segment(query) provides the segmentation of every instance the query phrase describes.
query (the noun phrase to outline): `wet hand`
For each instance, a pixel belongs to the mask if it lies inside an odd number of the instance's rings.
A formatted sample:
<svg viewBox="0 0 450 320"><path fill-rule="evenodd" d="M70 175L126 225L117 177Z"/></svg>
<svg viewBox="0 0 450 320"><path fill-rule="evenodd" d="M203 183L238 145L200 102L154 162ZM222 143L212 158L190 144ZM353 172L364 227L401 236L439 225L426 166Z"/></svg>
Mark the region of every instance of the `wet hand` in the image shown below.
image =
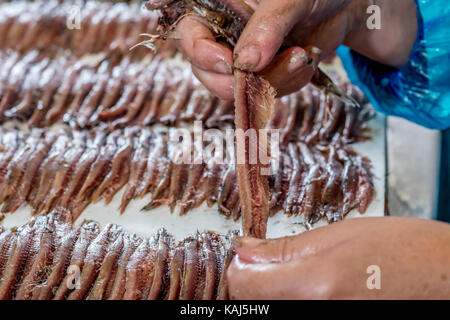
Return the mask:
<svg viewBox="0 0 450 320"><path fill-rule="evenodd" d="M233 51L227 44L218 42L206 22L199 17L189 16L183 19L176 28L176 44L179 49L192 64L193 73L216 95L225 99L233 99L233 81L232 70L235 67L262 74L276 89L280 96L297 91L311 80L318 63L334 52L342 43L382 63L394 66L400 66L406 63L417 33L417 25L414 0L383 1L353 0L243 0L255 11ZM375 2L382 8L382 30L368 30L366 26L367 7ZM288 43L290 48L280 52L281 45ZM320 48L320 53L313 53L312 47Z"/></svg>

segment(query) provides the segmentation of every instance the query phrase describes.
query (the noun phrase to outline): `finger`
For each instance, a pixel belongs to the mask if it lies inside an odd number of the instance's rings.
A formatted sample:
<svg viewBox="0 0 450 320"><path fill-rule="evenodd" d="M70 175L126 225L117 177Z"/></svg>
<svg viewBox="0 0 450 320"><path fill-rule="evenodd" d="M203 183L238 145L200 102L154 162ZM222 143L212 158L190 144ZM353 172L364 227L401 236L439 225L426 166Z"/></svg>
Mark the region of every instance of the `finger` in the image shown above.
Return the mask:
<svg viewBox="0 0 450 320"><path fill-rule="evenodd" d="M237 239L233 242L235 247L237 257L242 261L246 263L261 264L272 264L285 263L294 260L303 256L306 244L304 242L301 235L299 236L287 237L276 239L258 240L245 238ZM305 252L312 251L316 251L314 250L308 250Z"/></svg>
<svg viewBox="0 0 450 320"><path fill-rule="evenodd" d="M246 300L257 299L270 299L276 295L277 291L280 291L278 287L280 279L279 277L280 269L285 269L280 265L271 264L265 265L251 265L241 262L238 258L234 258L227 271L227 276L230 299Z"/></svg>
<svg viewBox="0 0 450 320"><path fill-rule="evenodd" d="M309 55L305 50L299 47L293 47L284 51L280 54L276 56L270 65L260 73L267 80L277 89L278 96L286 95L299 90L304 86L309 83L314 74L317 67L318 61L317 57Z"/></svg>
<svg viewBox="0 0 450 320"><path fill-rule="evenodd" d="M367 219L354 219L355 221L351 221L339 222L332 225L321 227L305 233L295 236L287 237L276 239L257 240L249 237L237 238L233 241L236 253L240 260L249 263L259 264L264 263L285 263L296 260L310 258L332 249L359 236L362 233L367 232Z"/></svg>
<svg viewBox="0 0 450 320"><path fill-rule="evenodd" d="M205 71L192 65L192 70L197 79L203 83L207 89L209 89L213 94L222 99L229 100L234 100L234 77L231 75L226 75Z"/></svg>
<svg viewBox="0 0 450 320"><path fill-rule="evenodd" d="M326 263L318 259L307 261L296 261L280 264L248 264L235 257L227 270L227 276L230 298L240 300L254 300L291 299L320 299L328 297L332 289L333 282L330 279L330 274L326 269Z"/></svg>
<svg viewBox="0 0 450 320"><path fill-rule="evenodd" d="M247 5L248 6L254 11L256 11L257 7L259 4L260 0L244 0L244 1Z"/></svg>
<svg viewBox="0 0 450 320"><path fill-rule="evenodd" d="M281 46L286 36L297 22L308 15L313 7L314 1L310 0L299 1L285 0L271 1L273 0L262 0L244 30L234 50L236 67L248 71L258 72L267 67Z"/></svg>
<svg viewBox="0 0 450 320"><path fill-rule="evenodd" d="M223 44L216 42L214 35L200 17L189 16L180 21L175 30L175 44L177 47L190 62L198 68L208 71L224 74L232 74L232 51Z"/></svg>

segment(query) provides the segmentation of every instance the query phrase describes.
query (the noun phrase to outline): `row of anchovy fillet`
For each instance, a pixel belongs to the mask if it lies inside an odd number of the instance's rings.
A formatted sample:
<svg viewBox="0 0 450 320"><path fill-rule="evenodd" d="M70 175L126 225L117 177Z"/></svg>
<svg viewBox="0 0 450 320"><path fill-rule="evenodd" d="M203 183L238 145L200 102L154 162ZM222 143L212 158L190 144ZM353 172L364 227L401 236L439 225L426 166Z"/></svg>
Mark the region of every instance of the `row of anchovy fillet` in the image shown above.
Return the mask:
<svg viewBox="0 0 450 320"><path fill-rule="evenodd" d="M201 154L205 150L193 149L190 164L181 152L180 143L170 140L172 130L135 126L124 129L118 129L108 133L102 128L87 130L69 130L65 127L56 133L38 128L26 132L15 129L0 129L0 203L3 203L2 212L13 212L26 202L33 207L35 213L49 212L58 207L70 208L75 220L89 204L104 199L108 204L120 189L125 188L120 207L122 213L131 199L141 198L149 192L151 201L147 209L167 204L172 210L178 205L182 214L197 207L206 201L209 206L217 203L221 212L236 219L240 217L240 205L236 180L234 148L227 146L221 162L211 156L201 163L193 162L195 154ZM291 142L281 146L278 172L268 177L271 197L270 206L272 213L282 210L289 215L303 215L306 225L310 224L325 216L330 222L341 220L352 208L357 208L361 213L365 212L373 196L373 187L370 161L354 152L352 148L344 145L338 138L326 145L308 145L302 142ZM198 147L191 136L191 144Z"/></svg>
<svg viewBox="0 0 450 320"><path fill-rule="evenodd" d="M233 256L231 241L235 233L224 236L211 232L198 233L181 241L177 241L164 229L160 229L153 237L146 238L124 231L121 227L111 224L102 228L95 222L85 221L78 226L72 226L71 222L63 221L66 214L60 212L32 218L30 222L20 227L9 230L0 227L0 300L9 299L37 299L41 300L56 299L86 299L97 300L102 299L153 300L158 299L179 300L203 299L227 299L226 268Z"/></svg>
<svg viewBox="0 0 450 320"><path fill-rule="evenodd" d="M164 59L159 56L145 61L136 62L126 56L108 57L95 60L81 60L71 55L59 55L52 57L41 51L34 50L23 55L14 51L0 51L0 63L3 67L0 71L0 121L4 122L9 120L26 121L30 127L41 127L63 122L77 128L93 127L100 124L107 124L110 129L133 125L149 125L159 123L167 125L178 125L184 122L201 121L205 127L216 127L232 123L234 108L233 103L216 98L201 85L186 66L172 63L174 59ZM351 141L360 136L366 121L371 116L371 109L366 107L359 110L346 106L338 100L309 85L297 93L277 99L273 116L267 127L282 130L283 141L292 139L303 140L310 144L329 140L338 131L344 138ZM364 106L366 100L362 93L348 82L343 82L342 86L352 96Z"/></svg>

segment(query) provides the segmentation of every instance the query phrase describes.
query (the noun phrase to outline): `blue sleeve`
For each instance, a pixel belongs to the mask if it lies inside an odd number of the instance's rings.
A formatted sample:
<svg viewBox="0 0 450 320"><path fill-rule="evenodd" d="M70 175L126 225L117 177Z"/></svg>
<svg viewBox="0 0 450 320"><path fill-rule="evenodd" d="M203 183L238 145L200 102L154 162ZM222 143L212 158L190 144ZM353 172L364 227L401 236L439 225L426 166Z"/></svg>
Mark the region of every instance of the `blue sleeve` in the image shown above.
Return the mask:
<svg viewBox="0 0 450 320"><path fill-rule="evenodd" d="M418 14L419 30L417 39L410 57L409 63L401 69L395 69L375 62L347 48L341 47L338 52L349 75L350 80L361 88L377 110L390 115L399 116L429 128L436 129L445 129L450 127L450 2L446 0L416 0Z"/></svg>

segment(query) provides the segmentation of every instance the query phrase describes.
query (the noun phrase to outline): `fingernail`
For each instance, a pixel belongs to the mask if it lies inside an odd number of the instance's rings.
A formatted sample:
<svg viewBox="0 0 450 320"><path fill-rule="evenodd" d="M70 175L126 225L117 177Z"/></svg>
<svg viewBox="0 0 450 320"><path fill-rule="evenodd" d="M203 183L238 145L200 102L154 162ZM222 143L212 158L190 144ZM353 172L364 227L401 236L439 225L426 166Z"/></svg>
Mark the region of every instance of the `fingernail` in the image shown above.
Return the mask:
<svg viewBox="0 0 450 320"><path fill-rule="evenodd" d="M266 241L264 240L254 238L246 237L242 237L240 238L234 238L232 242L235 247L245 247L249 249L255 248L264 243Z"/></svg>
<svg viewBox="0 0 450 320"><path fill-rule="evenodd" d="M229 64L225 61L218 61L214 66L214 71L218 73L225 74L229 75L232 74L232 69L230 64Z"/></svg>
<svg viewBox="0 0 450 320"><path fill-rule="evenodd" d="M290 58L288 66L288 71L289 73L293 73L297 71L304 66L307 65L310 59L306 53L307 52L301 51L293 54Z"/></svg>
<svg viewBox="0 0 450 320"><path fill-rule="evenodd" d="M257 47L253 46L249 46L241 49L235 56L235 67L242 70L252 71L259 63L261 58L261 53L259 49Z"/></svg>
<svg viewBox="0 0 450 320"><path fill-rule="evenodd" d="M320 56L322 54L322 50L318 48L313 46L311 49L311 53L315 55Z"/></svg>

